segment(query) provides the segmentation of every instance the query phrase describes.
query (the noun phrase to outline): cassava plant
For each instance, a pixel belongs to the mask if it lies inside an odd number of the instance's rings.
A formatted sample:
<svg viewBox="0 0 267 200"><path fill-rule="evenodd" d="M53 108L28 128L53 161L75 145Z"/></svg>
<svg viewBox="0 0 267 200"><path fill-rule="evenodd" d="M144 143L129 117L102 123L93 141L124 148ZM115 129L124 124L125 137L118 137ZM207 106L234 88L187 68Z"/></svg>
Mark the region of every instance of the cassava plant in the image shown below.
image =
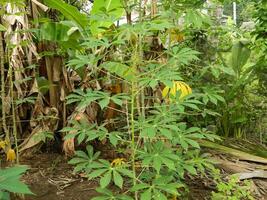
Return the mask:
<svg viewBox="0 0 267 200"><path fill-rule="evenodd" d="M69 132L64 138L68 141L74 141L75 137L79 144L83 143L87 144L86 152L76 151L75 156L69 163L75 165L75 172L85 172L89 179L98 179L100 186L97 190L100 195L93 200L108 199L139 199L143 200L177 198L185 191L186 185L184 181L185 175L193 176L212 167L208 159L200 154L199 139L213 140L217 138L205 129L193 126L186 120L189 115L201 115L202 111L198 106L204 104L197 99L179 69L198 59L198 52L190 48L170 43L167 49L160 49L159 38L169 38L169 31L176 26L176 22L171 20L163 13L157 15L155 8L158 4L151 5L153 12L157 17L151 20L146 20L147 16L143 16L143 8L141 2L135 5L132 11L136 8L139 13L139 21L123 25L118 28L105 30L110 26L110 20L117 18L121 8L127 6L127 2L122 3L118 0L114 0L109 4L99 1L95 1L91 16L91 20L102 18L108 19L107 24L104 20L100 25L92 21L91 35L84 37L84 42L80 45L78 53L68 62L68 66L74 70L81 68L89 72L86 79L92 82L90 89L79 89L67 96L67 104L75 104L77 115L69 121L69 126L64 128L61 132ZM116 128L111 129L108 122L97 119L89 121L81 117L81 113L86 113L86 109L96 105L103 114L110 109L115 109L118 113L113 120L116 121ZM100 152L95 153L91 145L93 141L100 141L105 144L111 144L117 149L124 149L113 156L100 156ZM108 84L122 88L118 94L106 89ZM157 52L153 51L155 43L159 48ZM100 84L97 88L96 83Z"/></svg>

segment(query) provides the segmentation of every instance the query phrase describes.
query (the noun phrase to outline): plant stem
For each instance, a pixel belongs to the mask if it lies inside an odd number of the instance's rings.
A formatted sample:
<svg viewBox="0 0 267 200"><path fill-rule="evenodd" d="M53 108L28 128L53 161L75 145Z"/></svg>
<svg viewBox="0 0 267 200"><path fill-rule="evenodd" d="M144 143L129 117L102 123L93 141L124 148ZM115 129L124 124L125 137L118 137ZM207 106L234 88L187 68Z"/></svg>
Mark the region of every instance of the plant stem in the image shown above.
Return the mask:
<svg viewBox="0 0 267 200"><path fill-rule="evenodd" d="M136 153L135 146L135 129L134 114L135 98L135 84L136 83L132 82L131 89L131 139L132 155L132 164L133 180L133 185L136 185L136 177L135 160L135 151ZM136 191L135 194L135 199L138 200L138 195Z"/></svg>
<svg viewBox="0 0 267 200"><path fill-rule="evenodd" d="M0 32L0 59L1 75L1 91L2 107L2 119L3 129L6 139L9 140L9 135L6 123L6 120L5 105L4 101L5 97L5 77L4 60L4 54L3 39L2 32Z"/></svg>
<svg viewBox="0 0 267 200"><path fill-rule="evenodd" d="M142 117L146 118L145 117L145 88L143 88L140 93L141 109L141 113ZM143 52L142 41L142 37L139 33L138 41L139 55L139 60L143 61ZM143 19L142 2L142 0L139 0L139 23L142 23Z"/></svg>
<svg viewBox="0 0 267 200"><path fill-rule="evenodd" d="M10 88L10 95L11 99L12 113L13 129L13 133L15 145L16 153L16 163L19 164L19 160L18 147L17 132L16 117L15 104L16 104L14 100L14 91L13 74L13 69L11 65L9 68L9 72Z"/></svg>

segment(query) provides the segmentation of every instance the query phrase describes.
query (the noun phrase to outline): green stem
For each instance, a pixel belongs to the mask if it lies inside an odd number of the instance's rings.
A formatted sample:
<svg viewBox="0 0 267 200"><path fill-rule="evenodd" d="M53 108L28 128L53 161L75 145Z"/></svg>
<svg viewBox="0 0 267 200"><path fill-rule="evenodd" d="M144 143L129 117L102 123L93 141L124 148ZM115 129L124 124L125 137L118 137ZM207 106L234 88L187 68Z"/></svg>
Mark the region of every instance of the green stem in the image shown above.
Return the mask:
<svg viewBox="0 0 267 200"><path fill-rule="evenodd" d="M140 97L141 105L141 113L142 117L146 118L145 117L145 88L144 88L142 89L141 90L140 95L141 99ZM139 33L138 42L139 56L139 60L142 61L143 59L143 54L142 41L142 37ZM139 23L142 23L143 19L142 2L142 0L139 0Z"/></svg>
<svg viewBox="0 0 267 200"><path fill-rule="evenodd" d="M135 159L135 151L136 153L135 146L135 129L134 114L135 98L135 84L136 83L132 82L131 93L131 120L131 138L132 154L132 164L133 180L133 185L136 185L136 176ZM138 195L136 191L135 194L135 199L138 200Z"/></svg>

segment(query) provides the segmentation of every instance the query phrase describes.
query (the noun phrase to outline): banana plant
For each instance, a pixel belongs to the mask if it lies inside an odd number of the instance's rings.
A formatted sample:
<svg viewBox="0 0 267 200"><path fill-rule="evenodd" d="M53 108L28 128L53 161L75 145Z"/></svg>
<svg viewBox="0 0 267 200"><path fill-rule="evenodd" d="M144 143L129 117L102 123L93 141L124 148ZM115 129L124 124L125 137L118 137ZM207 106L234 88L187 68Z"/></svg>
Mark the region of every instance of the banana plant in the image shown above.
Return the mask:
<svg viewBox="0 0 267 200"><path fill-rule="evenodd" d="M249 119L246 112L244 112L244 108L245 104L244 102L245 96L244 92L246 87L255 79L252 72L253 67L249 66L249 61L248 63L250 57L251 51L248 47L248 41L237 41L232 47L231 54L228 62L225 62L228 68L233 70L234 72L233 74L228 76L228 86L230 86L226 89L225 96L226 104L222 115L221 122L221 127L223 132L226 137L232 135L239 138L244 134L243 130L243 126Z"/></svg>

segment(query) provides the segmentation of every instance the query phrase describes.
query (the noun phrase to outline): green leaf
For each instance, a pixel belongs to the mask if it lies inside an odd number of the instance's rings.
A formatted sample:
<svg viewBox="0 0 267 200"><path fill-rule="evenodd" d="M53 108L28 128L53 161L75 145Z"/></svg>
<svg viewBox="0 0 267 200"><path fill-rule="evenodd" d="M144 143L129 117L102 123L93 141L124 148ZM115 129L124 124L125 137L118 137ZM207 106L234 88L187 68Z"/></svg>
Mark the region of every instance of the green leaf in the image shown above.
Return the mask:
<svg viewBox="0 0 267 200"><path fill-rule="evenodd" d="M10 200L10 194L8 192L0 191L0 199L3 200Z"/></svg>
<svg viewBox="0 0 267 200"><path fill-rule="evenodd" d="M154 194L155 199L166 200L168 200L166 196L164 194L157 190L154 191L155 195Z"/></svg>
<svg viewBox="0 0 267 200"><path fill-rule="evenodd" d="M184 167L190 174L195 175L197 174L197 172L195 168L193 167L195 166L189 165L184 165Z"/></svg>
<svg viewBox="0 0 267 200"><path fill-rule="evenodd" d="M67 26L57 22L47 22L42 24L41 25L38 33L39 40L43 40L54 41L58 42L67 41L69 40L69 36L67 35L67 31L71 28Z"/></svg>
<svg viewBox="0 0 267 200"><path fill-rule="evenodd" d="M109 190L105 188L96 188L96 191L99 193L104 194L108 196L113 196L113 195L112 191Z"/></svg>
<svg viewBox="0 0 267 200"><path fill-rule="evenodd" d="M104 31L108 28L117 20L123 15L123 10L124 12L123 6L121 2L121 0L95 0L90 14L96 18L91 17L90 24L90 28L91 32L93 35L97 35Z"/></svg>
<svg viewBox="0 0 267 200"><path fill-rule="evenodd" d="M141 133L140 136L143 137L154 138L156 134L156 130L152 127L147 127L149 128L144 128Z"/></svg>
<svg viewBox="0 0 267 200"><path fill-rule="evenodd" d="M234 44L232 48L231 65L233 69L236 73L240 74L242 70L242 68L247 62L250 56L251 51L248 48L244 43L245 42L240 41L235 44Z"/></svg>
<svg viewBox="0 0 267 200"><path fill-rule="evenodd" d="M86 153L82 151L75 151L75 155L85 159L88 159L88 157Z"/></svg>
<svg viewBox="0 0 267 200"><path fill-rule="evenodd" d="M64 2L63 0L44 0L44 3L49 6L49 7L57 10L61 12L67 19L72 20L83 29L88 25L88 20L85 14L80 13L77 8Z"/></svg>
<svg viewBox="0 0 267 200"><path fill-rule="evenodd" d="M121 175L116 171L113 171L113 178L115 185L116 185L120 188L122 189L123 183L123 179Z"/></svg>
<svg viewBox="0 0 267 200"><path fill-rule="evenodd" d="M162 162L170 169L175 170L175 165L173 161L167 158L163 157L161 157Z"/></svg>
<svg viewBox="0 0 267 200"><path fill-rule="evenodd" d="M225 73L229 75L234 76L237 74L235 72L232 68L228 67L220 66L220 69Z"/></svg>
<svg viewBox="0 0 267 200"><path fill-rule="evenodd" d="M109 136L109 140L111 144L115 147L117 146L119 139L114 133L110 133Z"/></svg>
<svg viewBox="0 0 267 200"><path fill-rule="evenodd" d="M0 169L0 191L3 190L5 190L11 192L23 194L34 194L29 190L28 186L19 180L21 176L27 169L27 167L25 166L17 166L15 167L8 168L6 169Z"/></svg>
<svg viewBox="0 0 267 200"><path fill-rule="evenodd" d="M141 194L141 200L151 200L152 199L151 188L149 188L149 189L145 191L145 192Z"/></svg>
<svg viewBox="0 0 267 200"><path fill-rule="evenodd" d="M110 99L109 98L105 98L106 99L102 99L100 102L99 100L99 104L102 110L106 107L107 107L110 101Z"/></svg>
<svg viewBox="0 0 267 200"><path fill-rule="evenodd" d="M187 139L186 142L192 146L196 148L200 149L200 147L198 143L198 142L195 141L190 139Z"/></svg>
<svg viewBox="0 0 267 200"><path fill-rule="evenodd" d="M134 80L136 72L135 71L133 68L121 63L117 62L106 62L102 64L102 67L110 72L115 74L122 78L123 78L128 81L130 81Z"/></svg>
<svg viewBox="0 0 267 200"><path fill-rule="evenodd" d="M168 139L170 139L171 141L172 137L172 132L170 130L163 128L159 128L160 133Z"/></svg>
<svg viewBox="0 0 267 200"><path fill-rule="evenodd" d="M153 166L157 171L159 173L161 168L162 162L159 156L158 158L157 155L153 160Z"/></svg>
<svg viewBox="0 0 267 200"><path fill-rule="evenodd" d="M89 174L89 179L92 179L98 177L103 174L103 173L107 171L107 169L97 169L99 170L94 170L93 172Z"/></svg>
<svg viewBox="0 0 267 200"><path fill-rule="evenodd" d="M111 180L111 171L108 171L100 180L100 184L101 188L103 188L107 187Z"/></svg>
<svg viewBox="0 0 267 200"><path fill-rule="evenodd" d="M150 187L150 185L143 183L139 183L141 184L138 184L132 187L132 188L129 190L133 192L145 189L149 187Z"/></svg>
<svg viewBox="0 0 267 200"><path fill-rule="evenodd" d="M119 168L116 170L125 176L128 176L130 178L134 178L133 173L132 171L124 168Z"/></svg>
<svg viewBox="0 0 267 200"><path fill-rule="evenodd" d="M84 162L86 161L86 159L80 158L72 158L68 163L68 164L72 164L72 165Z"/></svg>

